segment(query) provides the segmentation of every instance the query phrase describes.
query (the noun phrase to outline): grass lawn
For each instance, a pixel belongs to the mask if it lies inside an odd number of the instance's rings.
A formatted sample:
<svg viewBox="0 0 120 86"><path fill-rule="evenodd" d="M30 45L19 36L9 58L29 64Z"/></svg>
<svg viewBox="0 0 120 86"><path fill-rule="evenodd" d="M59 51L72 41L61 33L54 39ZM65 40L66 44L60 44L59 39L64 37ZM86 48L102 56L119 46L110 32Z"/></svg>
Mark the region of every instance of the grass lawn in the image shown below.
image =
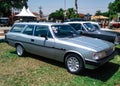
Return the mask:
<svg viewBox="0 0 120 86"><path fill-rule="evenodd" d="M29 54L28 57L18 57L15 51L15 48L11 47L5 43L0 43L0 86L120 86L120 51L118 47L116 50L116 55L114 59L97 69L95 70L90 70L86 69L84 75L75 75L68 73L66 69L65 68L64 64L48 59L38 56Z"/></svg>

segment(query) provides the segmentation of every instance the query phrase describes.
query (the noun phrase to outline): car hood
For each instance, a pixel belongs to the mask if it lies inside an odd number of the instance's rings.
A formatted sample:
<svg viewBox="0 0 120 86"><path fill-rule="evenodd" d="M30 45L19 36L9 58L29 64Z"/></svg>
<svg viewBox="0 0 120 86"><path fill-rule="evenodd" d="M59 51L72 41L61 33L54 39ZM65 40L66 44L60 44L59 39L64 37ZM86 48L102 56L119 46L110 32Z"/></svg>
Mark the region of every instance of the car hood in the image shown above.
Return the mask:
<svg viewBox="0 0 120 86"><path fill-rule="evenodd" d="M107 31L104 30L97 30L93 32L96 33L105 35L112 36L116 37L117 33L110 31L105 30Z"/></svg>
<svg viewBox="0 0 120 86"><path fill-rule="evenodd" d="M103 30L99 30L102 31L113 34L120 36L120 32L116 32L112 30L107 29L109 30L105 30L101 29Z"/></svg>
<svg viewBox="0 0 120 86"><path fill-rule="evenodd" d="M68 43L66 44L70 44L71 47L72 45L77 47L81 47L79 48L83 47L94 51L99 51L110 48L110 47L114 46L114 44L106 41L95 38L88 37L84 36L80 36L80 37L69 38L65 38L61 40Z"/></svg>

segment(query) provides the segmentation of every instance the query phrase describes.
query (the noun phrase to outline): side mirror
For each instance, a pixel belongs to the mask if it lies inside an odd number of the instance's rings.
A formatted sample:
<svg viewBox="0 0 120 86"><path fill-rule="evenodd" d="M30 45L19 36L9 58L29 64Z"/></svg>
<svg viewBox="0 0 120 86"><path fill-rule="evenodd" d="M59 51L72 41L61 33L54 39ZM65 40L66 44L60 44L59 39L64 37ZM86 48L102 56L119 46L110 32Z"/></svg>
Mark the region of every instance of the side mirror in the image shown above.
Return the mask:
<svg viewBox="0 0 120 86"><path fill-rule="evenodd" d="M48 39L47 34L42 34L41 37L44 37L47 41Z"/></svg>
<svg viewBox="0 0 120 86"><path fill-rule="evenodd" d="M80 34L84 33L80 30L78 30L78 34L82 35Z"/></svg>

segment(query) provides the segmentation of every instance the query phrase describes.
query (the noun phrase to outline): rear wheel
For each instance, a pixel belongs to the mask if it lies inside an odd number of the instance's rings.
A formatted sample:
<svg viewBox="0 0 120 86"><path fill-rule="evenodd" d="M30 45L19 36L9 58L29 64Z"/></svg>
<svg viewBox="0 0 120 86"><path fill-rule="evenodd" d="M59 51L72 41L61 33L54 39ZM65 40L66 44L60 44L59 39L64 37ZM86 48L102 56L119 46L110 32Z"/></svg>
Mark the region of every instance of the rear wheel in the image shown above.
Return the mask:
<svg viewBox="0 0 120 86"><path fill-rule="evenodd" d="M84 66L83 61L79 55L75 54L69 54L66 56L65 63L66 67L68 71L69 72L75 74L79 74L83 72L84 68Z"/></svg>
<svg viewBox="0 0 120 86"><path fill-rule="evenodd" d="M24 56L25 55L25 51L23 47L21 45L17 45L16 47L16 51L18 56Z"/></svg>

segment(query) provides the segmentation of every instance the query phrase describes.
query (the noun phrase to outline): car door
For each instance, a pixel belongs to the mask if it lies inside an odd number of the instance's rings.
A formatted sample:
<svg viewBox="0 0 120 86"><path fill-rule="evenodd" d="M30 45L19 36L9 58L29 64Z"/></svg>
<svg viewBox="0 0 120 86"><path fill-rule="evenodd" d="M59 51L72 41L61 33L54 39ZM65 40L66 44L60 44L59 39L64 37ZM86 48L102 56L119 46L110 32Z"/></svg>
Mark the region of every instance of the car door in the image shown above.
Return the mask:
<svg viewBox="0 0 120 86"><path fill-rule="evenodd" d="M33 46L34 44L31 39L33 38L33 33L35 26L33 25L26 25L26 26L23 32L22 31L23 36L22 34L20 38L23 45L26 51L32 53L34 52Z"/></svg>
<svg viewBox="0 0 120 86"><path fill-rule="evenodd" d="M32 48L35 54L46 57L50 58L54 58L55 54L54 56L55 51L53 47L54 47L54 40L51 34L48 26L43 25L39 25L37 26L36 26L34 31L34 35L31 39L32 44L33 42Z"/></svg>

